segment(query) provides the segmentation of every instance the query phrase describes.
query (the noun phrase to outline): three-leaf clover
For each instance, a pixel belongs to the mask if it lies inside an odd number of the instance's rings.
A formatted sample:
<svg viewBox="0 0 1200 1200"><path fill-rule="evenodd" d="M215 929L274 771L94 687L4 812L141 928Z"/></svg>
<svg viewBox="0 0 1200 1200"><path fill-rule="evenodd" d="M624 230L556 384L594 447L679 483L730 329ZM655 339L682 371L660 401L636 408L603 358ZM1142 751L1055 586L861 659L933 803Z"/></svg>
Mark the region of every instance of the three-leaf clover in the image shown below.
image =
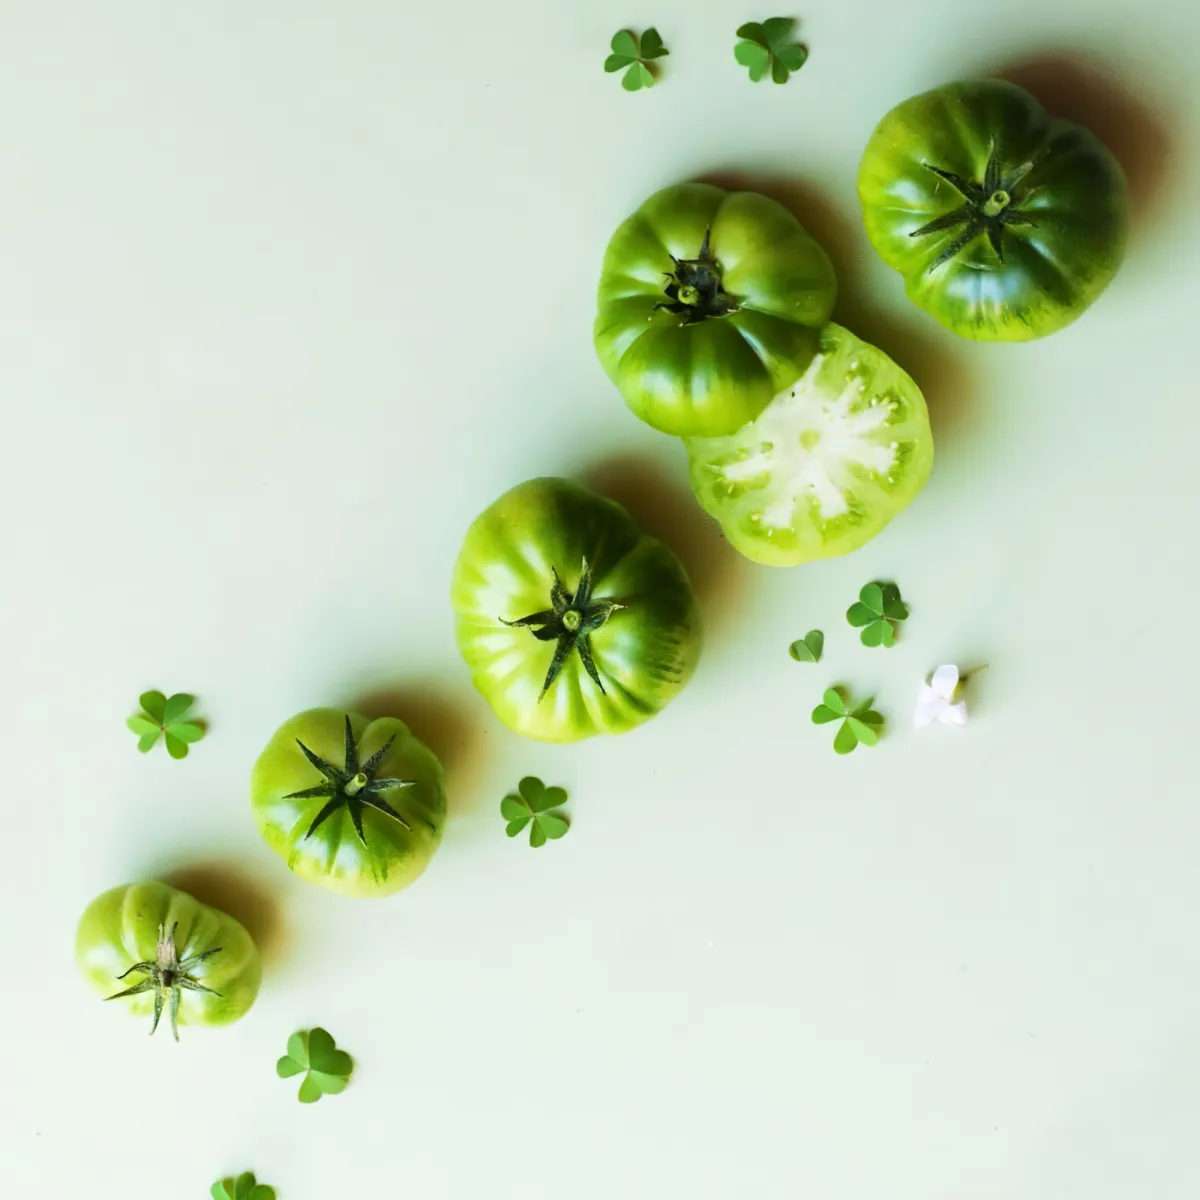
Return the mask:
<svg viewBox="0 0 1200 1200"><path fill-rule="evenodd" d="M822 703L812 711L812 722L819 725L841 720L842 724L833 743L836 752L843 755L852 752L860 742L869 747L876 745L883 722L883 716L869 707L873 700L869 699L852 709L839 689L832 688L825 691Z"/></svg>
<svg viewBox="0 0 1200 1200"><path fill-rule="evenodd" d="M799 662L812 663L818 663L822 656L824 637L822 630L813 629L804 638L793 642L789 648L790 657Z"/></svg>
<svg viewBox="0 0 1200 1200"><path fill-rule="evenodd" d="M742 65L748 68L750 79L755 82L762 80L769 71L775 83L786 84L791 72L799 70L807 60L808 52L806 47L790 39L796 21L789 17L775 17L762 22L748 22L737 29L737 36L742 39L735 47L735 59Z"/></svg>
<svg viewBox="0 0 1200 1200"><path fill-rule="evenodd" d="M327 1031L319 1027L307 1032L294 1033L289 1039L287 1045L288 1053L277 1061L276 1070L279 1078L289 1078L307 1071L297 1096L302 1103L314 1103L324 1094L337 1094L344 1090L355 1065L347 1052L335 1048L335 1041Z"/></svg>
<svg viewBox="0 0 1200 1200"><path fill-rule="evenodd" d="M656 70L649 65L653 60L666 56L669 52L663 45L662 40L656 29L650 27L639 37L631 31L623 29L613 36L610 43L612 52L605 60L604 69L608 74L628 67L622 80L624 90L633 91L652 86L656 80Z"/></svg>
<svg viewBox="0 0 1200 1200"><path fill-rule="evenodd" d="M859 600L847 610L847 619L851 625L861 629L860 640L864 646L890 648L896 641L896 623L906 620L909 614L909 607L901 599L900 591L894 583L874 582L862 587Z"/></svg>
<svg viewBox="0 0 1200 1200"><path fill-rule="evenodd" d="M228 1177L213 1184L211 1190L212 1200L275 1200L276 1194L274 1189L264 1184L257 1183L254 1173L246 1172L237 1177Z"/></svg>
<svg viewBox="0 0 1200 1200"><path fill-rule="evenodd" d="M139 737L138 748L142 753L148 753L163 735L167 749L172 758L181 759L187 757L189 744L197 742L204 736L205 730L202 724L181 720L196 702L191 694L177 693L168 698L159 690L143 693L139 699L142 711L127 719L127 727Z"/></svg>
<svg viewBox="0 0 1200 1200"><path fill-rule="evenodd" d="M501 813L507 821L506 832L509 837L516 837L526 826L530 825L530 846L537 848L545 844L548 839L560 839L568 831L569 822L561 812L551 812L567 802L567 792L561 787L546 787L537 777L525 777L519 782L517 794L509 794L501 803Z"/></svg>

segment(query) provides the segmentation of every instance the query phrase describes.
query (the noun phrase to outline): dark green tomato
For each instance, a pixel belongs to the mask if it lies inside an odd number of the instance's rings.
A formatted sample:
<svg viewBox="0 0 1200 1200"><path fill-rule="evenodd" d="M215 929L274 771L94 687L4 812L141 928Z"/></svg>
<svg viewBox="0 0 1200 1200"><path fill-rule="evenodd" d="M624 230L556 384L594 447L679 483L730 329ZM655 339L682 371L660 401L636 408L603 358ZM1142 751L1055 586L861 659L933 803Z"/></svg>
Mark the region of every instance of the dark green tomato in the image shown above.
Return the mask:
<svg viewBox="0 0 1200 1200"><path fill-rule="evenodd" d="M107 1000L118 1000L130 1014L152 1018L151 1033L156 1030L165 1010L177 1041L179 1025L225 1025L240 1019L254 1003L261 981L261 964L258 950L246 929L233 918L194 899L191 895L165 884L154 882L113 888L94 899L82 915L76 933L76 961L90 987Z"/></svg>
<svg viewBox="0 0 1200 1200"><path fill-rule="evenodd" d="M785 207L761 195L690 182L657 192L617 230L605 253L593 336L600 361L636 415L656 429L679 436L728 435L755 416L804 369L816 350L816 329L831 316L836 293L834 272L826 254Z"/></svg>
<svg viewBox="0 0 1200 1200"><path fill-rule="evenodd" d="M276 732L254 766L251 779L251 806L263 837L296 874L333 891L356 898L389 895L409 885L424 871L440 842L445 818L444 774L440 761L398 718L370 720L358 714L328 708L305 711L290 719Z"/></svg>
<svg viewBox="0 0 1200 1200"><path fill-rule="evenodd" d="M1121 264L1126 240L1128 204L1124 176L1113 155L1085 128L1047 115L1034 98L1016 85L992 80L947 85L905 101L885 116L870 139L860 166L858 185L868 235L883 260L902 274L909 298L958 335L981 341L1022 341L1052 334L1077 318L1104 290Z"/></svg>
<svg viewBox="0 0 1200 1200"><path fill-rule="evenodd" d="M469 529L455 567L451 593L459 649L471 671L474 684L506 726L530 738L558 742L629 730L658 713L683 687L695 669L701 646L700 621L692 590L681 564L662 544L640 532L622 507L566 480L543 477L512 488L476 519Z"/></svg>

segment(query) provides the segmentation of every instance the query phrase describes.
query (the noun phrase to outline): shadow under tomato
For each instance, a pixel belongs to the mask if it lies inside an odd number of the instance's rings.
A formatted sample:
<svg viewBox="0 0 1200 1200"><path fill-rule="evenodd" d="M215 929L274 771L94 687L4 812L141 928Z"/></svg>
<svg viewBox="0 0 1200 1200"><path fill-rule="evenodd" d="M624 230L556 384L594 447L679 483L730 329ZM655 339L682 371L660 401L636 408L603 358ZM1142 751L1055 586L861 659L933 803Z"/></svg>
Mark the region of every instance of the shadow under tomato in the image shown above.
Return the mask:
<svg viewBox="0 0 1200 1200"><path fill-rule="evenodd" d="M972 403L973 387L963 351L965 344L916 307L910 306L911 316L899 317L877 306L862 278L864 257L873 253L857 214L853 220L820 191L804 181L732 171L710 173L701 180L727 189L756 191L787 207L828 254L837 277L838 293L833 320L884 352L913 377L926 399L935 440L939 446L967 432L978 414ZM902 286L897 275L896 288Z"/></svg>
<svg viewBox="0 0 1200 1200"><path fill-rule="evenodd" d="M717 523L706 514L687 486L675 485L668 476L662 462L650 456L629 453L614 456L583 471L581 480L585 485L623 505L643 532L657 539L676 554L688 575L702 613L706 635L712 632L734 613L743 589L749 561L730 546Z"/></svg>
<svg viewBox="0 0 1200 1200"><path fill-rule="evenodd" d="M446 772L447 816L449 820L478 812L483 800L478 788L485 759L484 748L485 729L469 708L469 697L450 691L441 683L429 681L378 687L356 701L351 707L371 719L394 717L403 721L411 730L441 761Z"/></svg>
<svg viewBox="0 0 1200 1200"><path fill-rule="evenodd" d="M282 958L287 938L281 894L268 886L256 871L247 864L234 861L207 859L183 865L156 877L171 886L186 892L202 903L226 913L244 925L257 946L264 964L277 964Z"/></svg>
<svg viewBox="0 0 1200 1200"><path fill-rule="evenodd" d="M1136 223L1148 215L1166 193L1178 166L1171 135L1160 118L1142 101L1128 92L1117 80L1115 70L1078 53L1055 51L1026 56L993 70L993 74L1029 91L1052 114L1088 128L1112 151L1126 174L1131 208Z"/></svg>

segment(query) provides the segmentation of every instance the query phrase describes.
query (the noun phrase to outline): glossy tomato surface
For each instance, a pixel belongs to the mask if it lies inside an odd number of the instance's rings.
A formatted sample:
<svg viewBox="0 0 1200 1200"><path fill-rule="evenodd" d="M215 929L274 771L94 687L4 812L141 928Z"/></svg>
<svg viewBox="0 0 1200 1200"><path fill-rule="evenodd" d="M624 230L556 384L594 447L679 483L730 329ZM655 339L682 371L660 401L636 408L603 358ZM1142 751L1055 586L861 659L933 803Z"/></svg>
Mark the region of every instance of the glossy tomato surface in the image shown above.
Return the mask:
<svg viewBox="0 0 1200 1200"><path fill-rule="evenodd" d="M925 401L915 382L886 355L832 322L821 331L818 353L798 380L779 394L758 418L730 437L687 440L693 490L702 506L718 521L731 544L746 556L765 565L794 565L855 550L873 537L923 488L933 463L933 443Z"/></svg>
<svg viewBox="0 0 1200 1200"><path fill-rule="evenodd" d="M257 996L262 976L259 953L247 930L231 916L198 902L189 894L160 882L119 886L102 893L88 905L79 922L76 935L76 959L82 975L95 992L156 1026L164 1010L179 1025L224 1025L236 1021L248 1011Z"/></svg>
<svg viewBox="0 0 1200 1200"><path fill-rule="evenodd" d="M1124 175L1114 157L1088 129L1050 116L1028 92L1008 82L987 80L946 85L903 102L884 117L869 141L860 166L858 185L868 236L883 259L903 276L908 297L959 336L983 341L1020 341L1046 336L1073 322L1108 286L1123 259L1129 208Z"/></svg>
<svg viewBox="0 0 1200 1200"><path fill-rule="evenodd" d="M837 289L829 258L786 208L759 193L727 191L712 185L688 182L656 193L617 230L608 247L602 269L594 338L600 361L634 413L656 429L679 436L728 434L755 417L778 391L792 381L815 352L815 330L831 316Z"/></svg>
<svg viewBox="0 0 1200 1200"><path fill-rule="evenodd" d="M478 517L468 531L454 571L452 594L458 646L479 690L505 725L530 738L561 742L632 729L656 714L683 688L695 669L701 648L700 620L692 589L680 562L664 545L640 532L623 507L565 479L533 479L510 490Z"/></svg>
<svg viewBox="0 0 1200 1200"><path fill-rule="evenodd" d="M320 707L295 715L274 734L254 766L251 778L251 806L262 835L293 872L310 881L349 897L387 896L408 886L424 871L441 841L446 809L444 774L440 760L397 718L370 720L357 713Z"/></svg>

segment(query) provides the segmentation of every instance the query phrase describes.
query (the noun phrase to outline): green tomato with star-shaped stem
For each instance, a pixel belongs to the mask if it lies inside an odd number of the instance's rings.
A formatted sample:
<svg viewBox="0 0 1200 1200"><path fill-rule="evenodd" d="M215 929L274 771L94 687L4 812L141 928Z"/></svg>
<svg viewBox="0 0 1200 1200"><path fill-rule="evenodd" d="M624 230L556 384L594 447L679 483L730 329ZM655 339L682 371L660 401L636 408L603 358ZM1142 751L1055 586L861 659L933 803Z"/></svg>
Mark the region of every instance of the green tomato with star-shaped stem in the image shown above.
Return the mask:
<svg viewBox="0 0 1200 1200"><path fill-rule="evenodd" d="M370 720L357 713L324 707L296 714L275 733L252 769L250 805L264 839L297 875L343 895L371 897L389 895L411 884L425 869L441 841L446 811L444 772L439 759L397 718Z"/></svg>
<svg viewBox="0 0 1200 1200"><path fill-rule="evenodd" d="M750 191L729 191L706 183L686 183L657 192L615 232L604 257L593 337L599 360L634 414L658 430L678 436L728 436L761 413L771 400L801 374L817 351L817 330L832 315L837 285L829 257L785 207L768 197Z"/></svg>
<svg viewBox="0 0 1200 1200"><path fill-rule="evenodd" d="M653 717L683 689L696 667L701 647L699 615L690 583L679 560L660 542L643 534L623 507L563 478L533 479L510 490L479 516L469 529L455 567L451 594L458 646L478 689L508 728L533 739L561 742L627 731Z"/></svg>
<svg viewBox="0 0 1200 1200"><path fill-rule="evenodd" d="M903 276L908 297L959 336L983 341L1024 341L1051 334L1077 319L1110 283L1122 261L1127 235L1128 203L1124 174L1113 155L1086 128L1051 116L1023 89L997 79L946 85L907 100L885 116L870 139L861 163L857 182L868 236L883 260Z"/></svg>
<svg viewBox="0 0 1200 1200"><path fill-rule="evenodd" d="M75 953L80 971L91 987L106 1000L117 1001L131 1014L143 1017L152 1016L151 1035L165 1013L177 1042L179 1025L221 1026L239 1020L250 1008L258 993L262 973L259 953L248 931L231 916L203 904L185 892L158 881L112 888L94 899L85 910L77 926Z"/></svg>

